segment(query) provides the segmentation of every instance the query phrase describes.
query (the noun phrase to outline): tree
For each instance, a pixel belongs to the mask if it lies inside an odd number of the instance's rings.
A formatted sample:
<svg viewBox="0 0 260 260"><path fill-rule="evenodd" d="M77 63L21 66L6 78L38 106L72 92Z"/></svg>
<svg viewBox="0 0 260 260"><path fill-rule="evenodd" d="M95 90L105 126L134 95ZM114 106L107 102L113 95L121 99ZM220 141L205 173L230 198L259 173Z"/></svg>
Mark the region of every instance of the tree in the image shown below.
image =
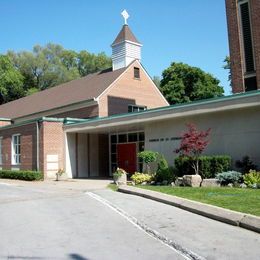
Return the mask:
<svg viewBox="0 0 260 260"><path fill-rule="evenodd" d="M149 175L150 174L150 170L151 168L150 164L156 161L159 154L157 153L159 152L149 151L151 150L147 150L145 151L139 152L138 154L138 158L142 159L143 163L145 163L146 169L145 173L146 171Z"/></svg>
<svg viewBox="0 0 260 260"><path fill-rule="evenodd" d="M99 53L97 56L86 51L81 51L78 55L78 70L81 76L85 76L91 73L92 73L103 70L104 69L110 68L112 66L112 62L111 58L107 57L104 53Z"/></svg>
<svg viewBox="0 0 260 260"><path fill-rule="evenodd" d="M192 165L192 167L194 170L196 175L200 174L199 173L199 157L201 154L205 149L209 142L210 141L206 138L209 136L210 130L209 128L207 131L199 131L194 124L187 124L188 130L188 131L183 133L181 136L181 143L179 148L174 151L179 154L181 155L179 156L184 156L188 157L191 161Z"/></svg>
<svg viewBox="0 0 260 260"><path fill-rule="evenodd" d="M159 76L154 76L152 80L153 80L154 84L159 88L160 88L160 81L161 81Z"/></svg>
<svg viewBox="0 0 260 260"><path fill-rule="evenodd" d="M182 63L177 63L173 62L170 67L163 71L162 78L160 86L161 91L171 105L172 104L183 103L198 100L216 97L222 96L224 92L223 87L219 86L220 81L214 77L210 74L205 72L199 68L190 66L186 64Z"/></svg>
<svg viewBox="0 0 260 260"><path fill-rule="evenodd" d="M19 91L16 95L10 93L6 94L5 102L49 88L89 74L109 68L112 64L111 58L105 55L105 53L93 54L83 51L78 52L65 49L60 45L50 43L45 46L35 45L32 51L24 51L20 52L8 51L7 55L14 69L22 75L22 86L23 92ZM16 88L22 88L19 84Z"/></svg>
<svg viewBox="0 0 260 260"><path fill-rule="evenodd" d="M73 67L68 65L69 64L68 57L70 54L73 55L73 51L64 50L62 46L49 43L44 48L38 45L34 46L33 50L32 52L26 51L16 53L9 51L8 55L14 64L24 77L24 89L27 90L31 88L36 88L40 90L43 90L71 80L79 77L79 73L76 66Z"/></svg>
<svg viewBox="0 0 260 260"><path fill-rule="evenodd" d="M230 57L228 56L226 56L223 62L224 62L223 68L227 70L228 70L228 75L229 73L228 77L228 80L230 83L231 86L231 64Z"/></svg>
<svg viewBox="0 0 260 260"><path fill-rule="evenodd" d="M5 55L0 55L0 86L1 104L21 97L24 95L23 84L23 77L19 71L14 67L9 58Z"/></svg>

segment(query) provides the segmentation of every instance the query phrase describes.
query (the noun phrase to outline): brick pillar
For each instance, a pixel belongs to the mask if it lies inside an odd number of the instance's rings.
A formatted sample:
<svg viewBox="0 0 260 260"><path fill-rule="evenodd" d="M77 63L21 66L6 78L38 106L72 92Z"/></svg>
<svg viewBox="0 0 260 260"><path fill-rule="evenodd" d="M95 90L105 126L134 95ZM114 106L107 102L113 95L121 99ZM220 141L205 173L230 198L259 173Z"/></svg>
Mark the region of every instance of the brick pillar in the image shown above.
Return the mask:
<svg viewBox="0 0 260 260"><path fill-rule="evenodd" d="M232 87L232 91L233 93L237 93L244 92L245 90L244 86L243 73L243 63L241 50L242 48L240 39L242 39L241 34L240 36L241 32L239 29L239 21L237 4L237 0L226 0L226 9L228 28L229 44L231 64ZM258 1L260 0L256 0L254 1Z"/></svg>
<svg viewBox="0 0 260 260"><path fill-rule="evenodd" d="M48 174L48 172L54 176L55 172L59 169L64 169L64 140L63 123L61 122L51 122L45 121L41 123L40 130L40 170L44 172L44 177L46 178ZM47 164L47 158L48 154L50 156L58 156L57 167L57 169L51 168L48 169ZM56 165L56 162L52 161L54 162L50 162L50 164Z"/></svg>

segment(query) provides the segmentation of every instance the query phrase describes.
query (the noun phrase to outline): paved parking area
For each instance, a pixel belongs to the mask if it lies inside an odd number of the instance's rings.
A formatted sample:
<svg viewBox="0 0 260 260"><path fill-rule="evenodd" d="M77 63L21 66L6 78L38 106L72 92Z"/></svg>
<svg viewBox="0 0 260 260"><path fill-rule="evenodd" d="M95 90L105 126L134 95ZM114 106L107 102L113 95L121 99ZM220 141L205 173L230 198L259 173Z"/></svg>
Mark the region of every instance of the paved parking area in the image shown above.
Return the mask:
<svg viewBox="0 0 260 260"><path fill-rule="evenodd" d="M109 181L83 180L71 182L54 182L30 183L0 180L0 259L135 259L258 259L260 252L260 238L259 234L212 220L174 207L131 195L114 192L105 188ZM155 237L148 231L155 231Z"/></svg>

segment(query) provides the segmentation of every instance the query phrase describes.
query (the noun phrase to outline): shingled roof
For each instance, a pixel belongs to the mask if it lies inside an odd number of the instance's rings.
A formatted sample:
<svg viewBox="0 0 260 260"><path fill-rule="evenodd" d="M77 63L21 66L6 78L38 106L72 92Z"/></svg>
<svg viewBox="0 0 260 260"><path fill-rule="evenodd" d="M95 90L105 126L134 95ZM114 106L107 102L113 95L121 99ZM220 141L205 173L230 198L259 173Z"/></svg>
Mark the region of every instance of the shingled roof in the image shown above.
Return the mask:
<svg viewBox="0 0 260 260"><path fill-rule="evenodd" d="M140 43L134 35L127 24L124 24L121 30L114 41L111 46L112 46L125 41L130 41L135 43L140 44Z"/></svg>
<svg viewBox="0 0 260 260"><path fill-rule="evenodd" d="M113 71L110 69L88 75L79 79L74 80L40 92L19 99L2 105L0 107L0 118L8 118L13 119L26 116L35 113L39 113L48 110L53 109L72 104L93 99L96 98L106 90L127 68L127 67Z"/></svg>

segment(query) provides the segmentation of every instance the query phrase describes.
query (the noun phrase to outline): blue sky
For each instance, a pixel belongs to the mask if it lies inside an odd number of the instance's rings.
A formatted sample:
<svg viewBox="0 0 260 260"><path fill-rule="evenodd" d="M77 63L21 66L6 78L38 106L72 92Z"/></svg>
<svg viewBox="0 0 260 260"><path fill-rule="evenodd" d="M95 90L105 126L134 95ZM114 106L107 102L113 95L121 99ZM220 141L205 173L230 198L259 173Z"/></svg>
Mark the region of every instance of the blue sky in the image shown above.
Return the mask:
<svg viewBox="0 0 260 260"><path fill-rule="evenodd" d="M108 55L112 55L110 46L123 24L123 19L120 14L123 9L127 9L130 15L128 22L130 27L139 41L143 43L142 56L142 62L151 76L161 75L162 71L174 61L187 63L193 66L197 66L221 79L221 85L225 87L225 93L230 94L227 71L222 68L224 57L229 54L228 45L225 5L225 0L159 0L98 0L94 1L86 0L0 0L0 53L4 53L8 50L31 50L35 44L44 45L49 42L61 44L66 48L78 51L84 49L90 52L96 53L104 51Z"/></svg>

